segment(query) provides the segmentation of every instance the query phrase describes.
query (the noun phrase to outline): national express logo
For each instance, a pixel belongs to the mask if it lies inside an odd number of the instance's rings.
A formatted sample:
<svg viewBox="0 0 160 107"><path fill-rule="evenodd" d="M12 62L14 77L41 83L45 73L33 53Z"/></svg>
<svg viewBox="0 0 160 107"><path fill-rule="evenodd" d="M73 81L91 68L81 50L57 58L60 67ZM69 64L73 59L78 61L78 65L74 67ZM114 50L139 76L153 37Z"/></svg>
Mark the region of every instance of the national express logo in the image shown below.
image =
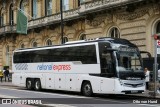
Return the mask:
<svg viewBox="0 0 160 107"><path fill-rule="evenodd" d="M71 65L62 65L64 64L60 65L55 65L47 64L49 65L45 64L42 64L37 66L37 70L53 70L58 71L65 70L63 71L67 70L71 70Z"/></svg>
<svg viewBox="0 0 160 107"><path fill-rule="evenodd" d="M28 70L28 65L25 63L21 63L23 64L16 64L15 66L16 70Z"/></svg>

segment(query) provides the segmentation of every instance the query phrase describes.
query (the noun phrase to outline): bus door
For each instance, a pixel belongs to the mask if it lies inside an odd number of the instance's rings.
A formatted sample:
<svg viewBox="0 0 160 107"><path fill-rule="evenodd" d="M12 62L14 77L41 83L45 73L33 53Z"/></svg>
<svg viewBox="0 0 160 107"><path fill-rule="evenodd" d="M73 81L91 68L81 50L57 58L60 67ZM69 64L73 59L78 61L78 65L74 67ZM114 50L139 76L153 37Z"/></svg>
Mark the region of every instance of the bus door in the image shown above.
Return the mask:
<svg viewBox="0 0 160 107"><path fill-rule="evenodd" d="M105 52L100 55L101 71L101 77L104 77L102 78L101 78L100 83L101 93L114 93L115 85L115 68L116 68L114 63L113 52L114 51L109 51Z"/></svg>

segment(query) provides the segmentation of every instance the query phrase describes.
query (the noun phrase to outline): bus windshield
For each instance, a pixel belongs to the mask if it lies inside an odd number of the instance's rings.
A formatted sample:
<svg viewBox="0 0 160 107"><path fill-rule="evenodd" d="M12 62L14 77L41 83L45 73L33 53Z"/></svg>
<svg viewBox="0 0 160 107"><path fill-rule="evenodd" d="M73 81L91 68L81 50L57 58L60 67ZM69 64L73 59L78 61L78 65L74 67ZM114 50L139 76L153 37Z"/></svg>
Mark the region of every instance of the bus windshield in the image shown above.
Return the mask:
<svg viewBox="0 0 160 107"><path fill-rule="evenodd" d="M140 60L140 55L136 52L134 52L130 51L132 52L126 51L119 51L118 54L117 58L118 64L118 71L120 72L124 72L131 71L129 72L134 71L135 72L142 71L141 61Z"/></svg>

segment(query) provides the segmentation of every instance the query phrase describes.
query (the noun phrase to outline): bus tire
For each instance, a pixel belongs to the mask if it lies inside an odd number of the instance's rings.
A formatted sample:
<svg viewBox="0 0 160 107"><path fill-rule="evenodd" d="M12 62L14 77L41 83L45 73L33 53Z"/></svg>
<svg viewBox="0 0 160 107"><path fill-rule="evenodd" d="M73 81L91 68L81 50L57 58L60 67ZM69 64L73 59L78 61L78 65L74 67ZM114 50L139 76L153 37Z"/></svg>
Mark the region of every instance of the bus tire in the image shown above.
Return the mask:
<svg viewBox="0 0 160 107"><path fill-rule="evenodd" d="M84 96L88 96L89 97L93 95L92 87L90 83L91 82L84 82L82 85L82 93Z"/></svg>
<svg viewBox="0 0 160 107"><path fill-rule="evenodd" d="M26 88L29 90L33 89L32 88L32 80L31 79L27 79L26 82Z"/></svg>
<svg viewBox="0 0 160 107"><path fill-rule="evenodd" d="M34 89L37 91L41 90L41 84L40 79L35 79L34 85Z"/></svg>

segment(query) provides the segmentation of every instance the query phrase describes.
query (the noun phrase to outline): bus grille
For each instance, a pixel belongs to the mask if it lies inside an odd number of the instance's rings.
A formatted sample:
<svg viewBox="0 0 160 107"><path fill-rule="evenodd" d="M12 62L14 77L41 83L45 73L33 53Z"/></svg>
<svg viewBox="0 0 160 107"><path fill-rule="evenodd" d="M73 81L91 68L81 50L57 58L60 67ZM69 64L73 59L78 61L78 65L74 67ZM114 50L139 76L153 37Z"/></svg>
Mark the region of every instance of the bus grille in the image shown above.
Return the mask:
<svg viewBox="0 0 160 107"><path fill-rule="evenodd" d="M124 83L124 86L133 87L140 87L144 85L143 83L137 84Z"/></svg>
<svg viewBox="0 0 160 107"><path fill-rule="evenodd" d="M138 81L132 81L124 80L122 81L121 81L124 86L136 88L137 87L141 87L145 85L145 81L144 80Z"/></svg>

